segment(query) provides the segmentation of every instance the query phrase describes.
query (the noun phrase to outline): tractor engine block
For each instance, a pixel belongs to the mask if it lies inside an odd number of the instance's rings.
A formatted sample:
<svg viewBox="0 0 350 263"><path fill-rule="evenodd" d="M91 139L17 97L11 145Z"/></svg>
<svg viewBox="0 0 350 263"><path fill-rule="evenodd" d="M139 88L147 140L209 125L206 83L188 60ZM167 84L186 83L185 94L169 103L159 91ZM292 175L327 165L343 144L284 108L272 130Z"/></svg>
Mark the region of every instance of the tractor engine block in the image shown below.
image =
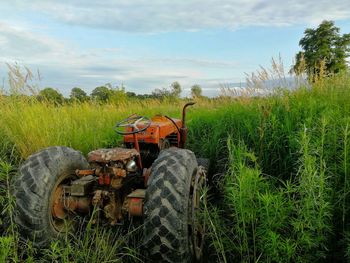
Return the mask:
<svg viewBox="0 0 350 263"><path fill-rule="evenodd" d="M90 203L92 207L97 207L111 225L115 225L121 223L125 215L132 216L142 216L143 211L144 189L135 189L136 186L144 187L144 183L142 173L137 165L137 158L139 158L139 154L135 149L115 148L111 149L100 149L93 151L88 154L88 161L90 164L90 169L86 170L77 170L76 175L80 178L72 182L70 186L66 187L66 192L69 192L69 200L82 199L88 197L90 198ZM68 211L72 211L71 207L65 207Z"/></svg>

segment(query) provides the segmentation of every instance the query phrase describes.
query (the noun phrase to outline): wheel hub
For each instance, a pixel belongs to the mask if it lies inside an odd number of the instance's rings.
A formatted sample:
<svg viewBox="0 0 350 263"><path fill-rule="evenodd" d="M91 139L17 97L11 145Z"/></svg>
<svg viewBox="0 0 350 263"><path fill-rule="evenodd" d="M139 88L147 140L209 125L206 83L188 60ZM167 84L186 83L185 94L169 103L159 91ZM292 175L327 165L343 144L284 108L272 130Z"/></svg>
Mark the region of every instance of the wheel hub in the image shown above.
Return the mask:
<svg viewBox="0 0 350 263"><path fill-rule="evenodd" d="M53 195L52 206L52 216L55 218L60 219L62 220L66 218L67 214L64 208L62 201L63 192L63 188L62 185L59 185L56 189Z"/></svg>
<svg viewBox="0 0 350 263"><path fill-rule="evenodd" d="M206 199L205 193L206 181L206 170L200 165L198 171L193 179L192 186L192 192L190 220L190 224L191 235L190 240L191 244L190 244L194 257L198 261L202 258L204 241L205 230L205 225L204 218L202 214L203 210L203 206L205 205Z"/></svg>

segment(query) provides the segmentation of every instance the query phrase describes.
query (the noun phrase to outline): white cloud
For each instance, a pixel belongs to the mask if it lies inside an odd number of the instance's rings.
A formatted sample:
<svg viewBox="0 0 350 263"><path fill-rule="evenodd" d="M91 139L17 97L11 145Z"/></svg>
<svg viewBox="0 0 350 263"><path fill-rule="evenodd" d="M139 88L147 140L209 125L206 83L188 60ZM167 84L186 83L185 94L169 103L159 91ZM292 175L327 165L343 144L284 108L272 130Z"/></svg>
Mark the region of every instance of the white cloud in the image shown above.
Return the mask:
<svg viewBox="0 0 350 263"><path fill-rule="evenodd" d="M95 0L48 1L48 0L18 1L0 5L10 6L26 10L33 10L41 12L62 22L76 25L109 29L130 32L153 32L176 31L187 31L216 28L227 28L231 29L248 26L282 26L300 24L311 24L318 23L325 19L337 20L350 18L350 0L336 0L332 1L326 0L286 0L282 2L278 0L220 0L180 0L176 1L170 0L107 0L103 1Z"/></svg>
<svg viewBox="0 0 350 263"><path fill-rule="evenodd" d="M43 78L41 86L52 86L59 89L67 96L71 88L75 86L81 86L89 92L95 87L110 82L120 86L121 82L134 91L141 93L149 92L155 88L166 87L171 83L176 80L180 81L182 85L188 87L196 83L207 83L212 85L211 81L206 79L204 71L208 69L219 69L236 67L236 63L224 61L203 59L171 57L167 58L140 58L126 59L119 56L120 49L116 48L106 48L80 49L73 44L67 41L62 41L37 33L30 31L30 28L0 23L0 63L8 62L12 63L17 62L21 65L27 66L34 71L39 70ZM0 72L0 77L5 77L6 71ZM220 83L219 79L216 83Z"/></svg>
<svg viewBox="0 0 350 263"><path fill-rule="evenodd" d="M0 2L0 62L17 62L30 67L34 70L39 69L43 77L43 85L49 85L61 89L67 96L70 88L78 85L90 91L95 86L110 82L118 85L122 82L136 92L150 92L153 88L165 87L175 80L179 80L187 91L192 84L197 83L203 86L203 91L210 93L218 89L219 83L228 83L236 80L229 79L231 73L239 67L238 63L225 60L215 60L186 57L165 57L161 58L145 57L124 58L121 54L123 50L117 47L109 48L97 48L83 49L75 44L68 41L50 37L38 32L47 32L45 23L41 24L30 20L33 16L40 21L42 15L46 16L49 20L54 19L59 23L63 23L91 28L107 29L135 33L152 33L178 31L191 31L222 28L233 29L249 26L285 26L299 24L315 25L324 19L350 19L350 0L318 0L286 0L282 3L278 0L179 0L175 1L165 0L107 0L103 1L75 0L66 1L40 0L26 1L14 0ZM217 76L207 74L207 72L221 72L217 78L210 79ZM10 15L17 14L17 18L23 15L23 20L17 20ZM30 26L27 21L35 23Z"/></svg>

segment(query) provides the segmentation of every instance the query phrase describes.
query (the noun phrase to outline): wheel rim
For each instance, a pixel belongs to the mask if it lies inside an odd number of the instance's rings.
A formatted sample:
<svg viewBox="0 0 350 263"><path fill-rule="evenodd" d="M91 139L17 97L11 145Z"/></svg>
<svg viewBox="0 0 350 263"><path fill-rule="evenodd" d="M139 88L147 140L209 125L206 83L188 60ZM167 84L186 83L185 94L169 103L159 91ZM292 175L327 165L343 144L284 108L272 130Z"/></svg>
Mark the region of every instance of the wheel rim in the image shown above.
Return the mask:
<svg viewBox="0 0 350 263"><path fill-rule="evenodd" d="M190 246L193 254L196 260L198 261L202 258L204 241L205 230L206 230L205 222L201 213L206 201L206 197L204 192L206 185L206 173L205 168L199 167L198 171L196 174L192 183L191 213L190 220L191 225L190 226L191 231L190 232Z"/></svg>
<svg viewBox="0 0 350 263"><path fill-rule="evenodd" d="M72 219L71 215L66 209L62 200L65 196L64 185L69 185L74 176L72 175L61 176L61 177L54 186L51 192L50 200L49 213L50 222L55 231L59 232L63 232L71 227Z"/></svg>

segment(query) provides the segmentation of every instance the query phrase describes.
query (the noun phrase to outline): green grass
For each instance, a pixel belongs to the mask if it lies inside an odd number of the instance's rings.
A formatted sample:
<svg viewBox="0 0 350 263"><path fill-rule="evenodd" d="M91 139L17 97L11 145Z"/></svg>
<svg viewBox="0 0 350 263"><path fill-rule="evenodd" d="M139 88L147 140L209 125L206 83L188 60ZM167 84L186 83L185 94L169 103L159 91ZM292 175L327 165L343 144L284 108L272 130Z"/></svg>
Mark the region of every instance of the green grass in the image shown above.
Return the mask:
<svg viewBox="0 0 350 263"><path fill-rule="evenodd" d="M350 254L350 204L349 159L350 113L350 76L346 73L322 80L309 87L301 87L294 91L279 91L272 96L261 98L244 97L235 99L224 98L212 100L200 100L188 113L189 139L188 147L198 156L211 158L211 188L208 193L210 201L205 212L208 227L207 250L211 261L232 262L283 262L346 261ZM1 206L6 208L12 201L8 191L8 178L13 175L21 159L44 147L55 145L65 145L80 150L85 154L92 149L117 145L120 138L114 134L112 128L115 122L135 112L149 116L159 113L180 117L183 100L162 102L157 100L136 101L103 105L86 103L58 106L15 98L0 98L0 160L2 164L0 172ZM43 260L68 262L76 254L80 262L92 260L103 262L136 261L141 258L137 241L109 229L94 229L89 233L72 239L63 244L57 241L47 250L38 252L27 243L26 254L22 250L15 232L4 232L0 240L0 257L10 261L35 260L39 255ZM3 218L11 214L7 211Z"/></svg>
<svg viewBox="0 0 350 263"><path fill-rule="evenodd" d="M349 122L350 80L348 75L343 74L315 84L310 88L301 88L293 92L283 92L268 98L250 100L248 104L238 101L217 111L208 110L194 115L191 128L192 134L190 147L198 154L202 153L210 157L215 167L213 172L223 172L216 189L213 199L218 203L209 218L212 233L210 235L216 256L221 260L230 262L236 260L244 262L285 262L346 261L348 256L349 216L349 181L348 177L349 157Z"/></svg>

